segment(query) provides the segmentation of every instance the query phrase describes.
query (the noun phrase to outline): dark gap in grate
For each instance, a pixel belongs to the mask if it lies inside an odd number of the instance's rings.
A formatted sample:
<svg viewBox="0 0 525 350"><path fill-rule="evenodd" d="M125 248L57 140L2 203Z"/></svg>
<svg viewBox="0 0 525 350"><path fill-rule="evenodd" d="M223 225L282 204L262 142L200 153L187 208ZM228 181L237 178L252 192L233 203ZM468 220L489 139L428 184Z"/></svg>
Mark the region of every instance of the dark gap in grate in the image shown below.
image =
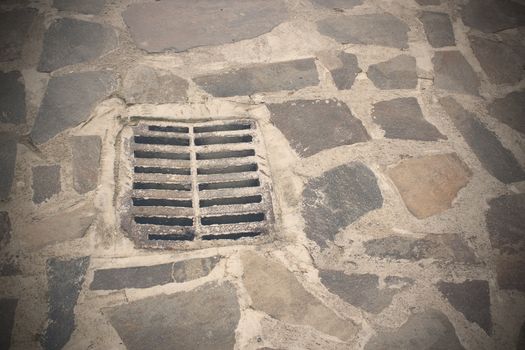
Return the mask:
<svg viewBox="0 0 525 350"><path fill-rule="evenodd" d="M253 196L236 197L226 198L222 198L204 199L199 201L200 207L207 207L221 205L247 204L254 203L259 203L263 200L261 195L255 195Z"/></svg>
<svg viewBox="0 0 525 350"><path fill-rule="evenodd" d="M191 170L188 168L177 168L157 167L135 166L134 171L135 169L135 173L148 173L153 174L157 173L158 174L165 174L186 175L191 175Z"/></svg>
<svg viewBox="0 0 525 350"><path fill-rule="evenodd" d="M188 127L168 126L160 126L152 125L148 127L148 130L153 131L167 132L182 133L189 133L189 129Z"/></svg>
<svg viewBox="0 0 525 350"><path fill-rule="evenodd" d="M190 154L188 153L176 153L168 152L146 151L142 151L136 150L138 151L134 151L134 156L137 158L160 159L165 159L186 160L190 160Z"/></svg>
<svg viewBox="0 0 525 350"><path fill-rule="evenodd" d="M155 234L149 234L148 237L149 240L157 240L178 241L190 241L194 239L194 234L192 233L186 233L184 234L178 234L180 235L174 234L163 235Z"/></svg>
<svg viewBox="0 0 525 350"><path fill-rule="evenodd" d="M242 130L251 129L251 124L243 124L239 123L239 124L235 123L237 124L230 124L216 125L199 127L195 127L194 130L195 133L213 132L226 131L231 131Z"/></svg>
<svg viewBox="0 0 525 350"><path fill-rule="evenodd" d="M197 168L197 174L201 175L222 174L234 173L247 172L252 172L258 170L257 164L253 163L248 163L250 164L234 165L221 168L220 167L210 168Z"/></svg>
<svg viewBox="0 0 525 350"><path fill-rule="evenodd" d="M202 236L202 240L220 240L224 239L235 240L246 237L254 237L258 236L262 233L260 232L241 232L237 233L231 233L216 235L204 235Z"/></svg>
<svg viewBox="0 0 525 350"><path fill-rule="evenodd" d="M183 138L168 137L146 136L135 136L134 139L135 143L140 144L151 144L166 145L170 145L189 146L189 139Z"/></svg>
<svg viewBox="0 0 525 350"><path fill-rule="evenodd" d="M165 199L151 198L137 198L135 196L132 200L134 206L155 206L178 207L183 207L192 208L192 200Z"/></svg>
<svg viewBox="0 0 525 350"><path fill-rule="evenodd" d="M199 146L204 145L222 144L241 143L245 143L252 142L252 136L248 135L244 135L242 136L219 136L199 137L195 138L195 145Z"/></svg>
<svg viewBox="0 0 525 350"><path fill-rule="evenodd" d="M199 184L199 190L201 191L205 190L226 189L236 188L251 187L255 187L260 186L259 179L249 179L245 180L242 180L226 182L203 183Z"/></svg>
<svg viewBox="0 0 525 350"><path fill-rule="evenodd" d="M153 216L149 217L143 216L138 216L134 218L134 219L137 224L163 225L164 226L193 226L193 219L189 218L173 217L157 217Z"/></svg>
<svg viewBox="0 0 525 350"><path fill-rule="evenodd" d="M255 151L252 149L247 150L227 151L217 152L197 153L196 159L199 160L206 160L217 159L232 158L249 157L255 155Z"/></svg>
<svg viewBox="0 0 525 350"><path fill-rule="evenodd" d="M217 216L203 217L201 219L201 225L218 225L231 224L251 222L257 222L264 221L265 217L264 213L248 213L250 214L228 215Z"/></svg>
<svg viewBox="0 0 525 350"><path fill-rule="evenodd" d="M187 191L191 191L191 184L168 183L159 183L139 182L134 182L133 185L133 189L151 189L166 190Z"/></svg>

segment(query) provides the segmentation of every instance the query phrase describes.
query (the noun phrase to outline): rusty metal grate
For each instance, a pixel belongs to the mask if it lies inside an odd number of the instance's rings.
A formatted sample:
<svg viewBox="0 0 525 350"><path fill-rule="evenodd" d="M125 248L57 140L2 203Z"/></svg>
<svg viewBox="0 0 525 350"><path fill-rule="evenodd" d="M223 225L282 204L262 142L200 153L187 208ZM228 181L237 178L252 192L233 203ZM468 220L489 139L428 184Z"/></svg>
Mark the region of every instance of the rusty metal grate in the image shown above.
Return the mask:
<svg viewBox="0 0 525 350"><path fill-rule="evenodd" d="M260 242L267 241L273 217L270 176L262 140L256 121L245 119L194 123L150 123L142 122L132 127L127 146L132 174L132 179L123 198L121 219L124 230L142 247L155 247L159 248L221 245L236 242Z"/></svg>

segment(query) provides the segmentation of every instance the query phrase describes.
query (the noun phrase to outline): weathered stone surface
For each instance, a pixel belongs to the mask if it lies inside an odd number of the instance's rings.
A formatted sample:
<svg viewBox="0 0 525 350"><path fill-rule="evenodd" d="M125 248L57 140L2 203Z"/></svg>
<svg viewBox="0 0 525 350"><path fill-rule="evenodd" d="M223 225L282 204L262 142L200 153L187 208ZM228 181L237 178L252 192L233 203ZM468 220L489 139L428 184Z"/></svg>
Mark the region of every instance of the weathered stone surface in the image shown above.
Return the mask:
<svg viewBox="0 0 525 350"><path fill-rule="evenodd" d="M489 208L486 213L486 223L492 247L499 250L501 253L510 254L525 254L525 220L523 220L523 214L525 211L525 192L519 194L505 195L489 200Z"/></svg>
<svg viewBox="0 0 525 350"><path fill-rule="evenodd" d="M503 43L483 38L476 36L470 35L469 39L472 49L482 68L487 75L490 81L495 84L514 84L519 82L525 76L524 71L525 57L521 57L510 47Z"/></svg>
<svg viewBox="0 0 525 350"><path fill-rule="evenodd" d="M396 89L411 89L416 88L418 80L416 69L416 62L415 58L407 55L399 55L387 61L376 64L370 66L367 72L368 77L376 87L383 90Z"/></svg>
<svg viewBox="0 0 525 350"><path fill-rule="evenodd" d="M203 277L209 274L220 260L218 256L199 259L192 259L176 262L173 265L173 279L179 283Z"/></svg>
<svg viewBox="0 0 525 350"><path fill-rule="evenodd" d="M24 9L17 9L10 11L0 13L0 61L8 61L17 59L21 57L23 45L27 37L29 29L38 12L38 10L31 8Z"/></svg>
<svg viewBox="0 0 525 350"><path fill-rule="evenodd" d="M323 150L345 145L368 141L369 137L361 121L353 116L346 104L337 100L296 100L277 104L268 104L267 106L271 113L271 120L286 137L295 151L302 157L309 157Z"/></svg>
<svg viewBox="0 0 525 350"><path fill-rule="evenodd" d="M50 258L47 263L47 272L49 292L49 297L48 324L40 340L42 347L47 350L56 349L61 349L69 340L72 333L75 328L75 321L74 310L84 279L86 271L89 265L90 257L83 257L69 260L60 260L57 258Z"/></svg>
<svg viewBox="0 0 525 350"><path fill-rule="evenodd" d="M50 80L31 133L32 140L37 144L41 144L51 139L63 131L77 125L88 118L95 105L111 94L117 88L117 75L109 71L90 71L92 72L71 73L63 76L53 77Z"/></svg>
<svg viewBox="0 0 525 350"><path fill-rule="evenodd" d="M53 6L58 9L64 11L72 11L87 14L99 14L103 8L107 0L53 0Z"/></svg>
<svg viewBox="0 0 525 350"><path fill-rule="evenodd" d="M434 68L434 86L438 88L454 92L478 95L480 83L478 76L470 65L459 51L439 51L434 54L432 61Z"/></svg>
<svg viewBox="0 0 525 350"><path fill-rule="evenodd" d="M212 2L205 0L198 0L190 3L184 0L132 4L123 13L123 17L137 46L149 52L159 52L170 50L177 52L200 46L219 45L256 37L270 31L288 17L286 6L282 0L254 0L249 2L241 0L217 0Z"/></svg>
<svg viewBox="0 0 525 350"><path fill-rule="evenodd" d="M73 157L73 184L74 188L80 195L96 189L98 182L98 176L100 164L101 146L101 140L99 136L74 136L71 140L72 153Z"/></svg>
<svg viewBox="0 0 525 350"><path fill-rule="evenodd" d="M467 167L455 153L449 154L442 154L409 159L404 160L394 167L388 170L388 174L397 188L405 204L410 212L419 219L430 217L451 208L452 203L460 189L466 186L472 175L471 171Z"/></svg>
<svg viewBox="0 0 525 350"><path fill-rule="evenodd" d="M513 1L483 0L470 0L466 5L462 6L460 13L463 23L472 28L485 32L495 32L516 27L525 23L525 7Z"/></svg>
<svg viewBox="0 0 525 350"><path fill-rule="evenodd" d="M439 99L440 103L452 120L454 124L486 170L493 176L504 183L510 183L525 180L525 173L512 153L502 145L495 133L486 128L477 118L474 114L464 109L460 104L450 97Z"/></svg>
<svg viewBox="0 0 525 350"><path fill-rule="evenodd" d="M490 335L492 332L492 325L490 295L490 291L488 282L483 280L466 280L465 282L459 283L452 283L441 281L437 284L439 290L454 308L463 314L467 320L476 323Z"/></svg>
<svg viewBox="0 0 525 350"><path fill-rule="evenodd" d="M525 266L525 256L521 255L501 255L496 258L496 269L498 286L502 289L509 290L516 290L521 292L525 292L525 269L522 267Z"/></svg>
<svg viewBox="0 0 525 350"><path fill-rule="evenodd" d="M424 119L423 114L416 98L410 97L406 98L397 98L392 100L377 102L373 107L372 117L375 122L378 123L385 132L385 138L402 139L406 139L424 141L437 141L440 139L446 139L446 137L440 133L436 127Z"/></svg>
<svg viewBox="0 0 525 350"><path fill-rule="evenodd" d="M319 32L334 39L343 44L352 44L375 45L398 48L408 48L408 38L407 33L409 29L408 25L396 17L388 13L381 14L372 14L348 16L339 16L327 18L318 22L317 25Z"/></svg>
<svg viewBox="0 0 525 350"><path fill-rule="evenodd" d="M17 139L15 135L8 133L0 133L0 201L5 200L9 197L13 180L16 160L17 150Z"/></svg>
<svg viewBox="0 0 525 350"><path fill-rule="evenodd" d="M11 237L11 223L10 221L8 212L2 211L0 213L0 249L4 248L7 244L9 244Z"/></svg>
<svg viewBox="0 0 525 350"><path fill-rule="evenodd" d="M0 71L0 123L23 124L26 120L25 87L23 77L19 71L13 71L5 73Z"/></svg>
<svg viewBox="0 0 525 350"><path fill-rule="evenodd" d="M302 214L306 224L305 231L308 237L313 240L322 247L326 247L328 241L333 240L338 232L370 211L380 208L383 203L383 198L377 183L377 179L372 171L362 163L353 162L346 165L342 165L328 171L321 176L308 181L303 191L304 204Z"/></svg>
<svg viewBox="0 0 525 350"><path fill-rule="evenodd" d="M362 71L358 65L358 61L356 56L350 53L343 52L339 52L330 62L323 62L330 72L335 84L339 90L347 90L351 89L357 75Z"/></svg>
<svg viewBox="0 0 525 350"><path fill-rule="evenodd" d="M240 314L235 287L231 283L226 282L220 285L209 283L189 292L184 292L168 295L161 295L147 298L111 309L107 312L112 325L117 331L127 349L132 350L152 349L163 350L173 349L175 344L177 349L184 350L194 349L205 350L229 350L235 347L235 331L240 318Z"/></svg>
<svg viewBox="0 0 525 350"><path fill-rule="evenodd" d="M329 8L346 9L350 9L363 3L363 0L312 0L312 2L316 5L323 7Z"/></svg>
<svg viewBox="0 0 525 350"><path fill-rule="evenodd" d="M0 257L0 276L4 277L20 275L22 273L20 269L18 258L18 257L12 255L8 253Z"/></svg>
<svg viewBox="0 0 525 350"><path fill-rule="evenodd" d="M436 48L450 46L455 46L455 39L451 21L448 14L435 12L424 11L419 17L424 26L424 28L427 39L431 46Z"/></svg>
<svg viewBox="0 0 525 350"><path fill-rule="evenodd" d="M49 199L61 191L60 170L60 165L57 164L53 165L36 166L32 168L32 175L33 203L39 204Z"/></svg>
<svg viewBox="0 0 525 350"><path fill-rule="evenodd" d="M416 2L420 5L424 6L431 5L439 5L441 4L441 0L416 0Z"/></svg>
<svg viewBox="0 0 525 350"><path fill-rule="evenodd" d="M197 85L210 94L217 97L244 96L262 92L269 92L285 90L298 90L308 86L314 86L319 84L319 79L314 59L309 58L298 60L255 65L247 67L236 69L223 73L219 73L196 77L193 80Z"/></svg>
<svg viewBox="0 0 525 350"><path fill-rule="evenodd" d="M352 322L341 319L331 310L326 307L302 286L293 274L280 264L251 252L244 252L241 256L243 264L243 283L251 298L253 308L264 312L276 319L296 325L307 325L327 334L337 337L342 340L349 340L355 337L358 329Z"/></svg>
<svg viewBox="0 0 525 350"><path fill-rule="evenodd" d="M45 33L42 52L37 70L43 72L50 72L65 66L89 61L99 57L116 48L118 42L115 29L97 23L69 18L61 18L54 22Z"/></svg>
<svg viewBox="0 0 525 350"><path fill-rule="evenodd" d="M338 295L344 301L371 313L378 314L391 304L393 296L401 291L402 288L393 288L389 286L379 289L379 276L372 274L352 274L348 275L340 271L330 270L320 270L319 273L321 281L331 293ZM404 287L408 286L405 282Z"/></svg>
<svg viewBox="0 0 525 350"><path fill-rule="evenodd" d="M411 315L405 323L398 329L390 331L384 331L373 337L365 346L364 350L378 350L393 349L416 350L465 350L458 338L453 325L443 313L436 310L430 309L424 312Z"/></svg>
<svg viewBox="0 0 525 350"><path fill-rule="evenodd" d="M11 344L11 338L12 330L14 325L16 308L18 303L18 299L8 298L0 299L0 349L9 349Z"/></svg>
<svg viewBox="0 0 525 350"><path fill-rule="evenodd" d="M525 134L525 91L516 91L510 93L504 97L496 99L488 106L488 110L491 116L497 119L518 131Z"/></svg>
<svg viewBox="0 0 525 350"><path fill-rule="evenodd" d="M184 79L177 76L168 71L157 69L143 65L138 65L127 71L123 81L123 85L122 94L127 103L131 104L140 103L168 103L185 101L187 97L188 82Z"/></svg>

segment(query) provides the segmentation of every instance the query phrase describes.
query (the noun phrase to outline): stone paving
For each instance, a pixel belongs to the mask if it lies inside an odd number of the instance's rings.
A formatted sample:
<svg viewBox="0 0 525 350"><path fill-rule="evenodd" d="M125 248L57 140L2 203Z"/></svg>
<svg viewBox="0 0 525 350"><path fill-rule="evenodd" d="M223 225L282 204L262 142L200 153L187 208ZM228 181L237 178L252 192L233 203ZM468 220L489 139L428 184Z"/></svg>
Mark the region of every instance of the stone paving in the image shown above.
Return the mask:
<svg viewBox="0 0 525 350"><path fill-rule="evenodd" d="M525 349L525 80L525 3L521 0L222 0L212 1L158 0L34 0L0 2L0 349L280 349ZM266 145L273 181L275 222L270 243L252 245L248 240L233 241L229 246L192 250L149 250L136 248L120 229L118 200L122 129L137 117L178 120L256 118Z"/></svg>

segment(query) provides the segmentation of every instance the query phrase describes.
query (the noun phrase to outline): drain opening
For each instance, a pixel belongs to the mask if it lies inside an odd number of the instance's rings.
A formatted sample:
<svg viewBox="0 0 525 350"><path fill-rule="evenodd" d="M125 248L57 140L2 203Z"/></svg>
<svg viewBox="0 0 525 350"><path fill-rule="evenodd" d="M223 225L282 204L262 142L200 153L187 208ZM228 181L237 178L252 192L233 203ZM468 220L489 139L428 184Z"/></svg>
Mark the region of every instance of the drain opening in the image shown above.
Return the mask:
<svg viewBox="0 0 525 350"><path fill-rule="evenodd" d="M230 166L221 168L198 168L197 171L198 174L206 175L215 174L225 174L232 173L249 172L253 172L258 170L257 164L253 163L248 163L250 164L246 164Z"/></svg>
<svg viewBox="0 0 525 350"><path fill-rule="evenodd" d="M251 129L251 124L234 123L232 124L215 125L211 126L195 127L194 130L195 133L216 132L225 131L231 131L244 130Z"/></svg>
<svg viewBox="0 0 525 350"><path fill-rule="evenodd" d="M252 142L253 138L249 135L245 135L243 136L219 136L199 137L195 138L195 145L199 146L204 145L222 144L241 143L247 143Z"/></svg>
<svg viewBox="0 0 525 350"><path fill-rule="evenodd" d="M135 136L134 141L138 144L142 144L165 145L170 145L189 146L189 139L182 138L168 137L146 136Z"/></svg>
<svg viewBox="0 0 525 350"><path fill-rule="evenodd" d="M173 226L193 226L193 219L189 218L171 217L165 217L147 216L149 217L141 216L135 216L134 220L138 224L152 225Z"/></svg>
<svg viewBox="0 0 525 350"><path fill-rule="evenodd" d="M135 159L136 158L158 159L162 159L185 160L190 160L190 154L188 153L179 153L148 151L140 151L138 150L134 152Z"/></svg>
<svg viewBox="0 0 525 350"><path fill-rule="evenodd" d="M222 240L224 239L237 240L241 238L248 238L248 237L252 238L261 235L261 232L240 232L238 233L228 233L217 235L204 235L202 236L202 240Z"/></svg>
<svg viewBox="0 0 525 350"><path fill-rule="evenodd" d="M179 234L181 235L173 234L168 234L164 235L156 234L149 234L147 239L151 240L156 241L154 240L163 241L190 241L194 239L194 234L192 233L187 233L183 234Z"/></svg>
<svg viewBox="0 0 525 350"><path fill-rule="evenodd" d="M196 158L198 160L211 160L215 159L234 158L238 158L254 156L255 155L255 151L251 149L247 150L244 150L216 152L197 153Z"/></svg>
<svg viewBox="0 0 525 350"><path fill-rule="evenodd" d="M203 183L199 184L199 190L202 191L206 190L227 189L238 188L253 187L257 187L261 185L259 179L248 179L246 180L233 181L225 182Z"/></svg>
<svg viewBox="0 0 525 350"><path fill-rule="evenodd" d="M251 222L257 222L264 221L265 217L264 213L253 213L255 214L249 213L251 214L231 215L213 216L201 218L201 225L218 225L231 224Z"/></svg>
<svg viewBox="0 0 525 350"><path fill-rule="evenodd" d="M185 207L192 208L192 200L183 200L167 199L145 198L132 198L132 202L134 206L155 206L178 207Z"/></svg>
<svg viewBox="0 0 525 350"><path fill-rule="evenodd" d="M170 126L164 126L150 125L149 127L148 125L148 130L153 131L165 132L184 133L189 133L189 129L188 127Z"/></svg>
<svg viewBox="0 0 525 350"><path fill-rule="evenodd" d="M199 201L199 207L207 207L225 205L245 204L258 203L262 201L262 195L256 195L254 196L236 197L226 198L222 198L204 199Z"/></svg>
<svg viewBox="0 0 525 350"><path fill-rule="evenodd" d="M144 190L153 189L164 190L187 191L191 191L191 184L168 183L162 183L142 182L134 182L133 185L133 189L140 189Z"/></svg>

